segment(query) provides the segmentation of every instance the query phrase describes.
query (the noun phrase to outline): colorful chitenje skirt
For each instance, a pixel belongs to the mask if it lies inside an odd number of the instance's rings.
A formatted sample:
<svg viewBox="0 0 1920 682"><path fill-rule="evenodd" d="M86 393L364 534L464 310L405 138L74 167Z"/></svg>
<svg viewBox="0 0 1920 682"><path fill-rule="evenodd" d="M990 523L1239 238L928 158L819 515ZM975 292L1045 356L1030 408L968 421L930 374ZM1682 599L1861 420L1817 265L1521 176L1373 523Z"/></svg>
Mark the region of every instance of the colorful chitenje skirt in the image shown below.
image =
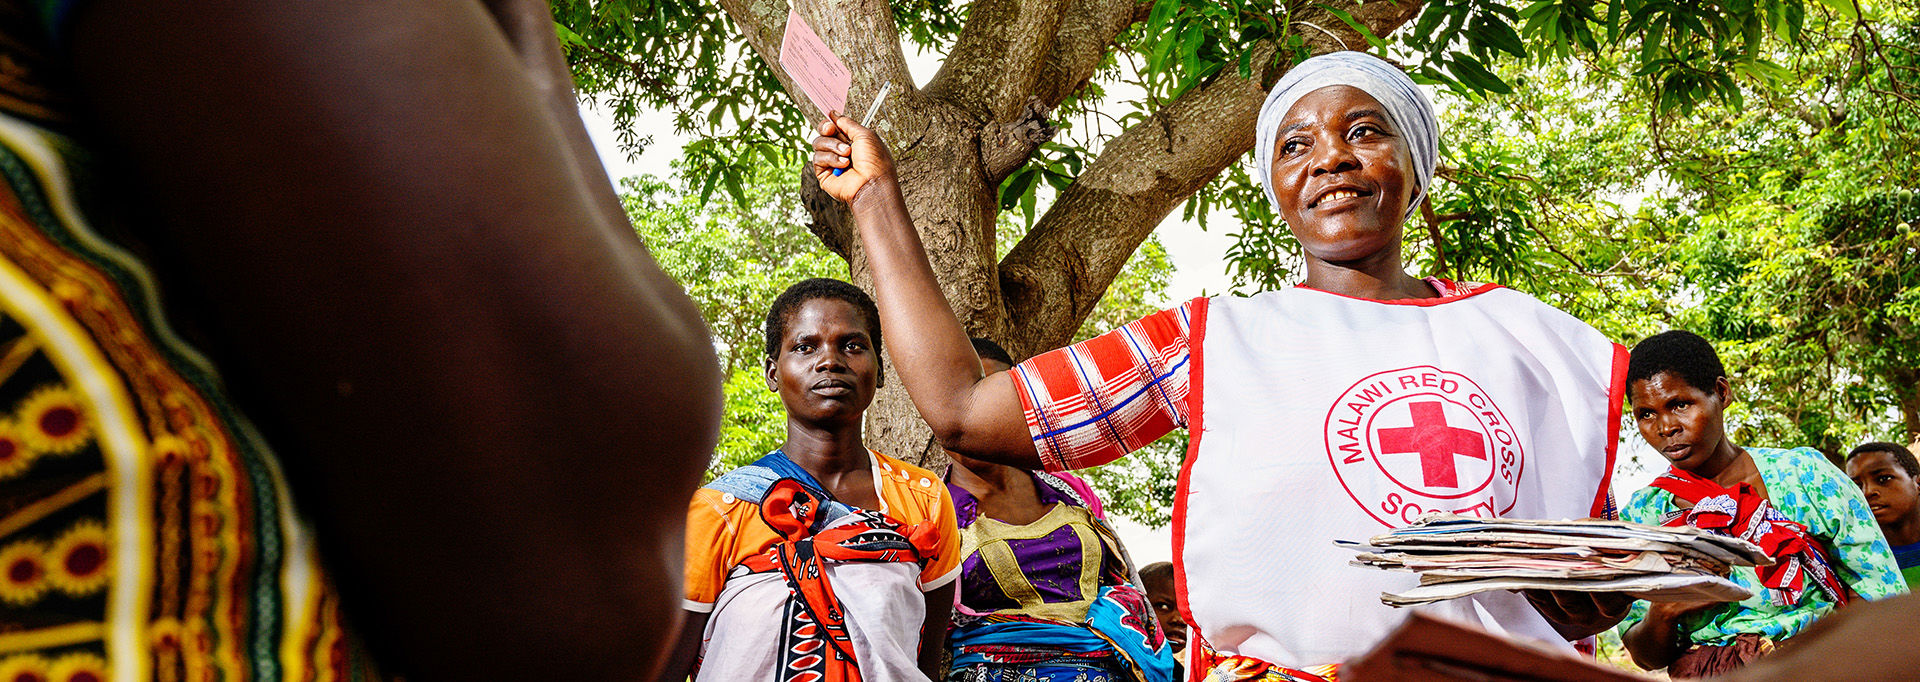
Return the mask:
<svg viewBox="0 0 1920 682"><path fill-rule="evenodd" d="M950 669L944 682L1135 682L1138 678L1125 663L1110 655L1093 657L1062 654L1027 663L984 663Z"/></svg>
<svg viewBox="0 0 1920 682"><path fill-rule="evenodd" d="M1166 641L1160 634L1142 594L1130 584L1102 587L1088 606L1084 622L1071 623L1018 615L956 616L949 638L949 648L953 656L947 681L1000 680L1059 680L1070 682L1110 679L1131 682L1172 682L1175 666Z"/></svg>

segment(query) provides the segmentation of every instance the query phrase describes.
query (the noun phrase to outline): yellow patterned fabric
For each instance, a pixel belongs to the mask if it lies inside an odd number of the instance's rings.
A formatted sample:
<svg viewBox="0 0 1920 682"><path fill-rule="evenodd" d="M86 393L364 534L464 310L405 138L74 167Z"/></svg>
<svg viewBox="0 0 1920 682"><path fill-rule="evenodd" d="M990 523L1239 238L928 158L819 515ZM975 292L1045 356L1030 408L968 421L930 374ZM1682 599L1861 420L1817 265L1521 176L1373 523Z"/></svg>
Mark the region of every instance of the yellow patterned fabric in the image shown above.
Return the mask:
<svg viewBox="0 0 1920 682"><path fill-rule="evenodd" d="M274 458L226 399L211 366L167 330L148 273L134 257L97 233L79 196L99 196L77 185L75 177L92 177L76 144L58 132L63 101L49 81L43 32L30 6L0 0L0 66L0 119L0 572L0 680L67 682L206 680L339 680L380 678L342 624L338 600L317 564L308 532L296 517Z"/></svg>

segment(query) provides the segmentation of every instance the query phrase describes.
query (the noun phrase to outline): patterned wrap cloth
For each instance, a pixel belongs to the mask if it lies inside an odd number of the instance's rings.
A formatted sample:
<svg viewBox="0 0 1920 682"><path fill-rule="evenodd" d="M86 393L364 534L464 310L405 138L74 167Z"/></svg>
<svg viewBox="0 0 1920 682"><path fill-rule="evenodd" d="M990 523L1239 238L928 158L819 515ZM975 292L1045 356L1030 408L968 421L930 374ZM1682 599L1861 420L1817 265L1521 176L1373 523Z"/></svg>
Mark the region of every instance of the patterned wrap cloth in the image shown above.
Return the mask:
<svg viewBox="0 0 1920 682"><path fill-rule="evenodd" d="M813 475L778 450L709 482L690 500L685 607L709 615L694 679L715 682L749 679L785 682L926 681L917 661L926 594L949 584L956 575L960 540L953 525L952 504L932 473L869 451L880 510L862 509L834 499Z"/></svg>
<svg viewBox="0 0 1920 682"><path fill-rule="evenodd" d="M61 38L74 1L0 0L0 254L0 680L95 682L102 680L384 680L357 636L344 624L339 596L281 475L279 460L227 396L215 367L171 330L147 265L115 237L131 231L121 220L142 220L139 203L106 204L130 195L96 168L88 131L73 108Z"/></svg>
<svg viewBox="0 0 1920 682"><path fill-rule="evenodd" d="M1742 503L1740 490L1691 488L1682 491L1708 499L1724 495L1728 500L1707 505L1738 514L1747 509L1746 518L1730 520L1728 527L1746 530L1758 515L1776 539L1799 534L1795 528L1803 528L1805 544L1819 549L1850 599L1878 600L1906 592L1906 584L1859 488L1817 451L1809 448L1785 449L1745 446L1763 479L1768 513L1752 499ZM1735 645L1742 635L1754 635L1774 643L1785 643L1837 606L1827 587L1820 587L1804 564L1813 560L1798 552L1794 542L1781 541L1774 549L1802 562L1800 588L1796 591L1789 575L1772 574L1772 585L1753 567L1733 567L1728 578L1755 593L1743 601L1715 606L1679 621L1680 636L1695 647ZM1684 515L1687 502L1663 485L1651 485L1636 491L1621 512L1624 520L1660 526ZM1624 633L1646 618L1650 604L1639 600L1615 630ZM1704 511L1694 517L1712 525L1723 520ZM1775 512L1796 525L1789 528L1768 520Z"/></svg>
<svg viewBox="0 0 1920 682"><path fill-rule="evenodd" d="M1672 513L1664 526L1689 526L1745 540L1758 546L1777 563L1755 569L1760 581L1768 588L1776 591L1785 604L1794 605L1801 601L1808 578L1837 605L1844 606L1848 600L1848 592L1833 569L1825 551L1817 539L1810 536L1805 525L1793 521L1776 509L1748 483L1742 482L1730 489L1685 470L1671 469L1650 484L1681 499L1694 502L1690 508Z"/></svg>
<svg viewBox="0 0 1920 682"><path fill-rule="evenodd" d="M937 551L937 530L927 525L900 525L877 513L861 510L854 512L856 518L815 530L824 521L827 498L796 479L782 478L771 486L761 504L762 519L785 539L744 564L751 572L780 572L791 594L782 616L790 625L783 629L781 679L856 682L863 680L846 622L822 562L920 562L920 556Z"/></svg>

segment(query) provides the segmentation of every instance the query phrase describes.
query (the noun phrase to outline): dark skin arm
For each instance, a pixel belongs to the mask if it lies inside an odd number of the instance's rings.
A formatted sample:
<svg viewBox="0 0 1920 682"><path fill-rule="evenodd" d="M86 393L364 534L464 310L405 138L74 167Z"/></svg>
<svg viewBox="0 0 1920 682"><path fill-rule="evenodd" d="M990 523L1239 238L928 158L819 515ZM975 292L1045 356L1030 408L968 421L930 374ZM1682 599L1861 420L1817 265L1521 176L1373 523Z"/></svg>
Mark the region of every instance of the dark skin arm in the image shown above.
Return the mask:
<svg viewBox="0 0 1920 682"><path fill-rule="evenodd" d="M1523 594L1534 608L1549 622L1561 636L1569 641L1584 639L1612 627L1625 618L1634 600L1624 594L1569 591L1523 590Z"/></svg>
<svg viewBox="0 0 1920 682"><path fill-rule="evenodd" d="M660 673L655 679L659 682L684 682L691 679L694 665L698 658L704 637L704 633L710 614L687 611L676 643L670 651Z"/></svg>
<svg viewBox="0 0 1920 682"><path fill-rule="evenodd" d="M822 123L814 143L813 168L823 190L851 207L873 280L883 328L892 337L908 341L886 345L888 353L917 409L945 448L968 456L1025 469L1041 468L1011 377L1006 372L983 378L980 363L963 328L942 293L900 191L892 158L877 134L848 117L839 116L833 121ZM847 168L843 175L832 176L832 168Z"/></svg>
<svg viewBox="0 0 1920 682"><path fill-rule="evenodd" d="M619 213L558 76L550 24L539 4L460 1L283 3L99 0L81 5L70 34L75 80L103 149L111 150L147 221L132 227L139 240L167 245L167 293L195 316L237 399L269 436L313 522L350 615L384 665L413 679L645 679L656 671L680 618L678 583L686 502L716 435L720 382L706 331L683 293L650 260Z"/></svg>
<svg viewBox="0 0 1920 682"><path fill-rule="evenodd" d="M1623 637L1623 643L1636 664L1644 669L1653 670L1667 667L1686 651L1690 644L1681 640L1679 630L1681 618L1721 605L1721 602L1661 602L1652 604L1646 618L1627 630Z"/></svg>
<svg viewBox="0 0 1920 682"><path fill-rule="evenodd" d="M957 580L925 594L926 600L926 613L921 634L918 656L918 667L930 680L943 680L940 670L946 647L949 626Z"/></svg>

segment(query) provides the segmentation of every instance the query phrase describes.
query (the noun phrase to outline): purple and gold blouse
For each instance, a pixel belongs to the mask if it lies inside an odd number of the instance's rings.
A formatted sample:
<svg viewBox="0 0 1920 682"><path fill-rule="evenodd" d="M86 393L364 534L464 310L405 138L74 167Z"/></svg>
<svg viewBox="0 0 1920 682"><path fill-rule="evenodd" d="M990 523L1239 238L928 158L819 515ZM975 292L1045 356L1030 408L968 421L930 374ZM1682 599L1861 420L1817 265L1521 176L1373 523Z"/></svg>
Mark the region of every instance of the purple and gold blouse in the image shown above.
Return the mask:
<svg viewBox="0 0 1920 682"><path fill-rule="evenodd" d="M978 499L961 487L949 482L962 538L962 560L956 609L967 616L1020 616L1071 623L1082 622L1100 587L1130 582L1131 571L1113 531L1097 514L1098 502L1084 485L1076 486L1060 475L1034 471L1035 487L1041 503L1054 505L1043 517L1024 525L1013 525L980 515Z"/></svg>

